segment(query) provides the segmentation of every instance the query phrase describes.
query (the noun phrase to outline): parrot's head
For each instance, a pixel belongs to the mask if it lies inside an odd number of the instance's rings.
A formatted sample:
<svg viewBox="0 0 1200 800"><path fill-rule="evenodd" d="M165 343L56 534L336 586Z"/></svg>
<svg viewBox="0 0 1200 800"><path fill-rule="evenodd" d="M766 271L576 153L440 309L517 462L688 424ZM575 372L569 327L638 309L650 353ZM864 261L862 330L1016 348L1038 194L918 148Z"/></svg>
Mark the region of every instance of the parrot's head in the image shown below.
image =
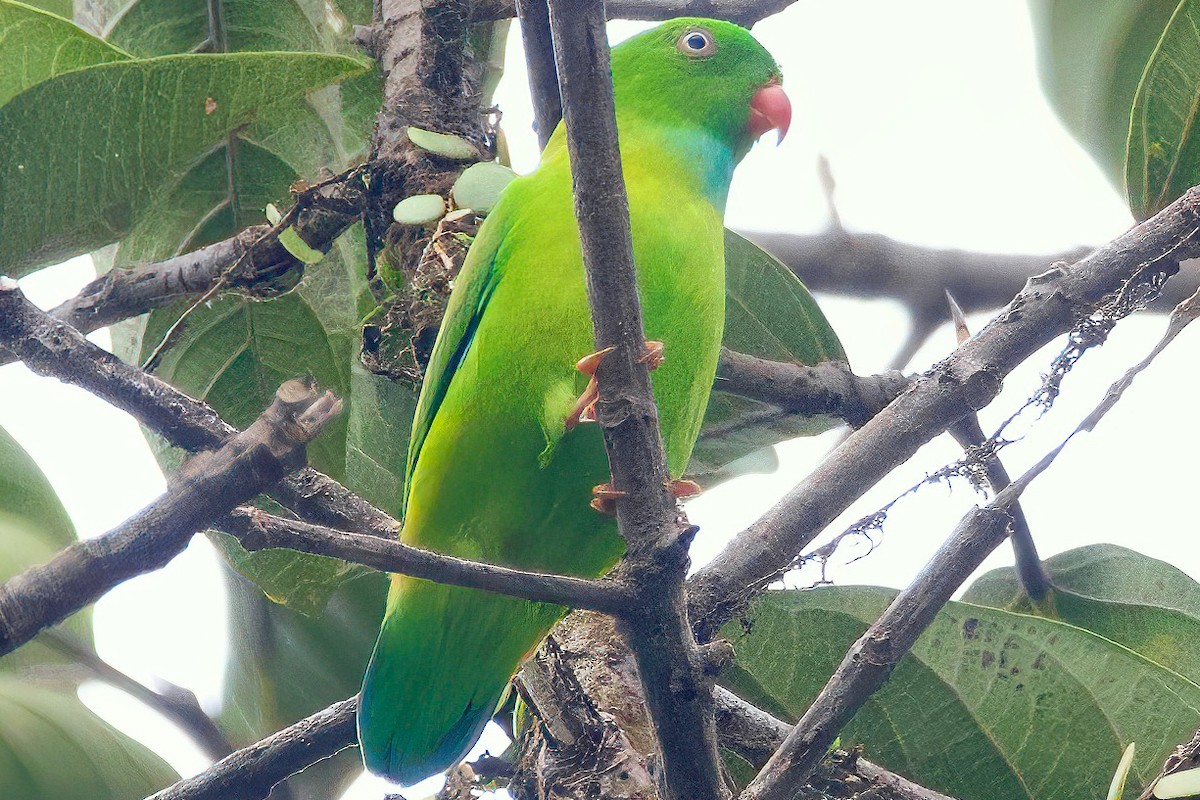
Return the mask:
<svg viewBox="0 0 1200 800"><path fill-rule="evenodd" d="M629 113L678 130L692 129L713 138L728 148L737 162L761 135L777 129L781 142L791 121L791 105L781 86L781 72L776 62L748 30L729 22L700 18L679 18L664 23L618 45L612 52L612 68L619 114Z"/></svg>

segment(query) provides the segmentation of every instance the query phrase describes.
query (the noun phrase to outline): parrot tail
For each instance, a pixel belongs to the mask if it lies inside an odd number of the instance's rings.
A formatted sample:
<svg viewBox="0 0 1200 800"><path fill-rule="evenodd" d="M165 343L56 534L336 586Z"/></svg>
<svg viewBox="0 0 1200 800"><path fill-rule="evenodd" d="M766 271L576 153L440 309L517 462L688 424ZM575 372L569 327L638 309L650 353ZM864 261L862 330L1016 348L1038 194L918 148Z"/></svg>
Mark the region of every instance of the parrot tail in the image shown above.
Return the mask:
<svg viewBox="0 0 1200 800"><path fill-rule="evenodd" d="M410 785L445 770L466 756L507 694L511 676L564 612L564 608L396 575L392 579L385 618L361 689L358 716L359 737L366 769L403 785Z"/></svg>

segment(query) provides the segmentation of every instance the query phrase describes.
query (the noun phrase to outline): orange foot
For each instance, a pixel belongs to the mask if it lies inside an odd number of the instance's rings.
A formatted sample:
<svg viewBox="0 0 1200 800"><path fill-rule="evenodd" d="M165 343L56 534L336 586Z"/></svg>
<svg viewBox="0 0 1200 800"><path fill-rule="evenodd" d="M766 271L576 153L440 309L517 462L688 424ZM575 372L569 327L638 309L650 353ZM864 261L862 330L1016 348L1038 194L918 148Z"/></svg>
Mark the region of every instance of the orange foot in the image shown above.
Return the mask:
<svg viewBox="0 0 1200 800"><path fill-rule="evenodd" d="M565 427L569 431L582 422L596 422L595 406L599 398L598 385L594 376L596 371L603 358L617 348L609 347L581 358L576 365L576 369L589 376L589 381L584 391L565 420ZM657 369L664 361L664 345L658 341L646 341L643 355L638 359L640 363L645 363L650 370Z"/></svg>
<svg viewBox="0 0 1200 800"><path fill-rule="evenodd" d="M593 497L590 503L591 507L600 513L612 516L615 512L615 499L626 496L625 492L615 490L609 482L594 487L592 491ZM702 490L698 484L689 480L674 480L669 482L667 486L672 495L678 499L698 495Z"/></svg>
<svg viewBox="0 0 1200 800"><path fill-rule="evenodd" d="M594 487L592 491L593 497L590 503L591 507L600 513L611 516L615 514L615 500L620 497L624 497L626 493L622 491L615 490L610 483L605 483Z"/></svg>

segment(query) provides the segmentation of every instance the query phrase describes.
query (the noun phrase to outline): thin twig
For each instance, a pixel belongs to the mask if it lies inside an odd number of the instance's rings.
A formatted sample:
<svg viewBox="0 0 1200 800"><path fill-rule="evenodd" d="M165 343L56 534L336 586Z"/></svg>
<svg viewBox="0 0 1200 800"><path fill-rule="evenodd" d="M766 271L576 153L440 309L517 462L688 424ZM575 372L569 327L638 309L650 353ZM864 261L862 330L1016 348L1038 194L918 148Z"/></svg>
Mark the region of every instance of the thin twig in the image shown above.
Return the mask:
<svg viewBox="0 0 1200 800"><path fill-rule="evenodd" d="M231 438L221 449L192 458L173 478L167 492L121 525L98 537L73 543L45 564L28 569L0 585L0 655L6 654L131 577L160 568L185 549L192 535L304 463L305 446L342 407L331 394L319 395L297 380L281 385L274 402L247 430ZM0 281L0 295L8 288Z"/></svg>
<svg viewBox="0 0 1200 800"><path fill-rule="evenodd" d="M544 148L562 117L562 107L550 29L547 0L516 0L533 104L536 131L540 148Z"/></svg>
<svg viewBox="0 0 1200 800"><path fill-rule="evenodd" d="M595 581L572 577L529 572L461 559L408 546L396 540L345 532L275 516L251 507L235 509L221 528L235 536L248 551L281 548L338 558L386 572L399 573L442 583L486 590L532 600L594 610L614 614L629 610L635 601L629 588L613 580Z"/></svg>
<svg viewBox="0 0 1200 800"><path fill-rule="evenodd" d="M614 348L596 370L600 396L596 414L604 435L615 491L625 493L615 502L618 527L627 544L627 558L621 570L637 588L640 614L622 616L620 628L634 652L663 762L663 793L667 800L719 800L729 795L719 768L709 677L704 674L687 617L683 589L688 547L695 530L681 516L670 486L644 352L646 347L634 265L628 206L621 169L603 0L550 0L550 17L569 152L573 171L575 205L597 349Z"/></svg>
<svg viewBox="0 0 1200 800"><path fill-rule="evenodd" d="M164 687L161 691L150 688L108 663L93 650L60 629L50 629L42 632L36 640L59 651L106 683L148 706L176 724L192 738L211 759L220 759L232 752L234 748L225 735L202 709L194 693L182 687L163 681Z"/></svg>

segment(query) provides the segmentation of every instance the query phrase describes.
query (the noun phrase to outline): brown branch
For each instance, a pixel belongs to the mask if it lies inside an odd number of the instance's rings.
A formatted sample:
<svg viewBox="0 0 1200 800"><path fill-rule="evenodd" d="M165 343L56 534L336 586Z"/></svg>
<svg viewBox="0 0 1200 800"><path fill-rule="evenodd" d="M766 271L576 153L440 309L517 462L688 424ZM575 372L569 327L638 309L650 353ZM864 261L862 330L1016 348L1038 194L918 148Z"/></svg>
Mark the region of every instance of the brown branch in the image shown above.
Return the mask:
<svg viewBox="0 0 1200 800"><path fill-rule="evenodd" d="M104 535L70 545L48 563L28 569L0 585L0 655L4 655L133 576L161 568L185 548L192 535L304 463L305 446L342 407L331 394L318 395L300 381L288 381L278 391L274 402L247 430L231 438L221 449L193 457L173 478L168 491L136 515ZM15 282L0 282L0 294L17 291Z"/></svg>
<svg viewBox="0 0 1200 800"><path fill-rule="evenodd" d="M211 759L219 759L231 753L234 748L226 736L201 707L194 693L185 688L166 682L161 690L152 689L119 670L100 657L93 649L59 628L42 631L37 641L59 651L87 670L97 678L151 708L173 722L189 735Z"/></svg>
<svg viewBox="0 0 1200 800"><path fill-rule="evenodd" d="M724 19L741 24L747 27L790 6L796 0L615 0L606 4L608 19L620 19L658 21L683 16L697 16ZM516 15L516 0L480 0L473 8L472 21L505 19Z"/></svg>
<svg viewBox="0 0 1200 800"><path fill-rule="evenodd" d="M792 726L719 686L714 691L719 736L722 746L739 754L754 766L761 768L784 740ZM831 795L843 797L850 785L860 789L851 796L880 800L955 800L947 796L919 785L863 758L855 752L831 751L829 758L833 766L831 778L822 778L822 783L833 782L840 784L838 793L822 792L819 787L804 787L796 797L823 800Z"/></svg>
<svg viewBox="0 0 1200 800"><path fill-rule="evenodd" d="M535 126L540 148L544 148L562 117L562 107L550 28L547 0L517 0L516 5L519 16L535 120Z"/></svg>
<svg viewBox="0 0 1200 800"><path fill-rule="evenodd" d="M338 558L386 572L399 573L446 584L476 588L526 599L616 614L627 610L636 602L629 588L614 580L596 581L572 577L529 572L461 559L408 546L396 540L345 532L275 516L254 508L235 509L221 528L237 538L248 551L279 548Z"/></svg>
<svg viewBox="0 0 1200 800"><path fill-rule="evenodd" d="M785 411L802 416L835 416L858 428L885 407L911 384L911 379L898 372L891 372L873 376L858 376L843 362L825 362L811 367L798 364L771 361L722 348L714 388L729 393L769 403Z"/></svg>
<svg viewBox="0 0 1200 800"><path fill-rule="evenodd" d="M685 522L671 492L648 370L644 361L645 339L634 266L627 199L621 170L603 0L550 0L550 17L570 159L573 168L574 198L597 350L614 348L595 370L600 396L596 414L604 436L615 491L625 493L615 502L618 527L627 544L627 555L621 571L636 586L639 602L636 614L622 616L620 628L635 654L663 763L663 793L668 800L717 800L729 796L719 768L709 677L704 674L686 612L683 583L688 561L687 549L695 530Z"/></svg>
<svg viewBox="0 0 1200 800"><path fill-rule="evenodd" d="M855 642L816 699L738 800L788 800L807 782L841 730L884 682L952 595L993 550L1007 538L1011 519L1008 509L1028 483L1025 477L1002 492L987 507L971 509L911 585L898 596L880 618Z"/></svg>
<svg viewBox="0 0 1200 800"><path fill-rule="evenodd" d="M149 800L264 800L277 784L294 774L357 743L355 724L357 697L337 703L226 757L198 775L183 780L153 795Z"/></svg>
<svg viewBox="0 0 1200 800"><path fill-rule="evenodd" d="M82 334L32 305L19 291L0 292L0 346L13 351L32 371L79 386L132 415L142 424L164 437L170 444L194 452L219 447L238 430L222 420L208 405L192 399L160 380L124 362L90 342ZM269 495L307 520L320 524L385 537L394 537L400 524L327 476L306 467L271 488Z"/></svg>
<svg viewBox="0 0 1200 800"><path fill-rule="evenodd" d="M794 557L846 508L892 469L910 458L919 447L973 411L986 406L998 394L1002 378L1041 347L1065 333L1108 300L1114 305L1104 313L1128 312L1129 298L1148 291L1177 270L1179 260L1200 254L1200 189L1192 189L1168 208L1072 266L1060 265L1033 280L989 325L916 381L910 388L834 450L826 461L688 582L691 611L701 638L712 636L719 626L745 607L747 601L788 568Z"/></svg>

